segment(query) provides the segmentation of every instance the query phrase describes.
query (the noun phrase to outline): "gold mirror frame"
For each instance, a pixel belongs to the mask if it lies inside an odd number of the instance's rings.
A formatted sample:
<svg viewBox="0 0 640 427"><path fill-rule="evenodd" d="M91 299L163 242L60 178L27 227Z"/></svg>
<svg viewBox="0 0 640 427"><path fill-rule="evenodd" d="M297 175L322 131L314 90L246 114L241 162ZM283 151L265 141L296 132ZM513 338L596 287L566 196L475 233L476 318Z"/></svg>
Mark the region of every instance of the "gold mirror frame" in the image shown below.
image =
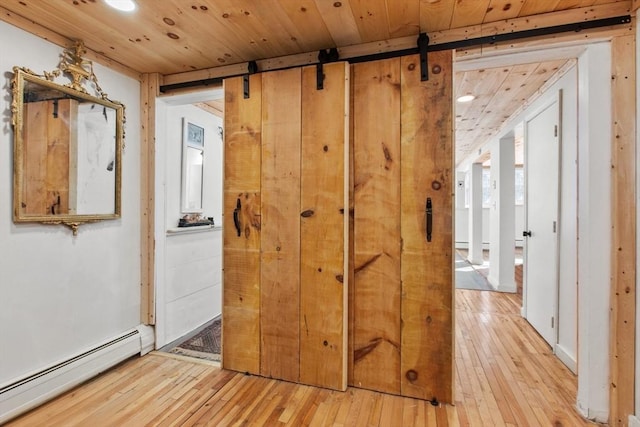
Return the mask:
<svg viewBox="0 0 640 427"><path fill-rule="evenodd" d="M122 153L124 146L124 129L125 117L123 104L109 99L98 84L91 61L83 59L85 49L82 41L77 41L73 47L65 50L62 55L58 67L51 72L45 72L41 75L23 67L13 67L14 75L12 81L12 123L14 134L14 142L13 165L14 169L13 208L13 219L15 223L37 222L44 224L62 224L70 228L76 236L80 224L120 218L121 214L121 173ZM22 208L25 204L25 166L24 113L25 109L24 92L26 84L38 85L53 91L58 91L66 96L81 102L90 102L115 110L115 148L113 169L115 173L114 206L113 212L103 213L72 214L68 213L56 214L24 214ZM61 75L69 76L71 82L65 85L54 82L54 78ZM85 83L92 86L97 96L92 96L84 86Z"/></svg>

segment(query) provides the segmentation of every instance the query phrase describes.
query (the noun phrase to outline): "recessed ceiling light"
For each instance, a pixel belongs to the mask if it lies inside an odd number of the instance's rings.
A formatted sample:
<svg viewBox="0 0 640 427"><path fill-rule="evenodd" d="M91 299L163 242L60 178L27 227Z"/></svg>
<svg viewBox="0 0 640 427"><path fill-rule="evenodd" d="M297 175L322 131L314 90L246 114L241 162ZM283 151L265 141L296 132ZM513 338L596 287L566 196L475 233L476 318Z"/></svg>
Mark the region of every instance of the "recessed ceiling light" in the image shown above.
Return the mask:
<svg viewBox="0 0 640 427"><path fill-rule="evenodd" d="M132 11L136 9L136 3L132 0L105 0L106 3L110 6L118 10L128 12Z"/></svg>
<svg viewBox="0 0 640 427"><path fill-rule="evenodd" d="M473 95L467 94L469 95L464 95L457 98L457 102L462 103L470 102L471 101L475 99L475 96Z"/></svg>

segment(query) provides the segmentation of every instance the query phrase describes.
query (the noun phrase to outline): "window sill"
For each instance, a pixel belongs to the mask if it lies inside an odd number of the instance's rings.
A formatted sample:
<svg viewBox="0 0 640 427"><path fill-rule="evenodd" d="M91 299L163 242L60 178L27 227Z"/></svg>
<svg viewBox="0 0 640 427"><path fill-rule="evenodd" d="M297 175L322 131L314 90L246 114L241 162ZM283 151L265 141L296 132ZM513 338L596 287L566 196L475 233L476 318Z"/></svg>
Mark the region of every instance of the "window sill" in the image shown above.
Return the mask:
<svg viewBox="0 0 640 427"><path fill-rule="evenodd" d="M197 233L207 232L214 231L222 231L222 226L210 225L201 225L203 226L183 227L178 227L167 229L166 232L167 236Z"/></svg>

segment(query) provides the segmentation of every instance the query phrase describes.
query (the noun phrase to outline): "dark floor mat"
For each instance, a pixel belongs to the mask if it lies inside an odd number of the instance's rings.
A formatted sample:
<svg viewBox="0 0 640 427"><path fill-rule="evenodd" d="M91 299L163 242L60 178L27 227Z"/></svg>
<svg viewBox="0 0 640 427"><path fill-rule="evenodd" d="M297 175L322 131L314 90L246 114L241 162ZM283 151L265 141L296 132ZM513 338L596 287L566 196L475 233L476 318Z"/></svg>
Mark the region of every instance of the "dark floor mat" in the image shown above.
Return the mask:
<svg viewBox="0 0 640 427"><path fill-rule="evenodd" d="M195 335L187 339L170 350L170 353L178 354L210 360L216 361L220 361L221 347L221 319L216 319Z"/></svg>

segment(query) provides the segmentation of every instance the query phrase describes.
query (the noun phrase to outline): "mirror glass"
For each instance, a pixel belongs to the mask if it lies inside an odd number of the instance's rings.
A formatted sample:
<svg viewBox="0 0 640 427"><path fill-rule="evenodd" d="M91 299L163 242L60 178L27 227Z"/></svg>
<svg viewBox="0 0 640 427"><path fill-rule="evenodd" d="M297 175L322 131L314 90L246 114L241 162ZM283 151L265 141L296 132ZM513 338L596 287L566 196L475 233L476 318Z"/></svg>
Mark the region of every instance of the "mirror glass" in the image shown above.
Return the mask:
<svg viewBox="0 0 640 427"><path fill-rule="evenodd" d="M123 134L124 108L121 104L62 85L36 75L25 69L15 68L13 87L14 141L14 221L19 222L37 221L63 223L68 225L120 217L120 165Z"/></svg>
<svg viewBox="0 0 640 427"><path fill-rule="evenodd" d="M204 169L203 171L205 153L204 148L204 128L190 122L183 118L183 136L182 189L182 213L201 213L203 208L203 185Z"/></svg>

